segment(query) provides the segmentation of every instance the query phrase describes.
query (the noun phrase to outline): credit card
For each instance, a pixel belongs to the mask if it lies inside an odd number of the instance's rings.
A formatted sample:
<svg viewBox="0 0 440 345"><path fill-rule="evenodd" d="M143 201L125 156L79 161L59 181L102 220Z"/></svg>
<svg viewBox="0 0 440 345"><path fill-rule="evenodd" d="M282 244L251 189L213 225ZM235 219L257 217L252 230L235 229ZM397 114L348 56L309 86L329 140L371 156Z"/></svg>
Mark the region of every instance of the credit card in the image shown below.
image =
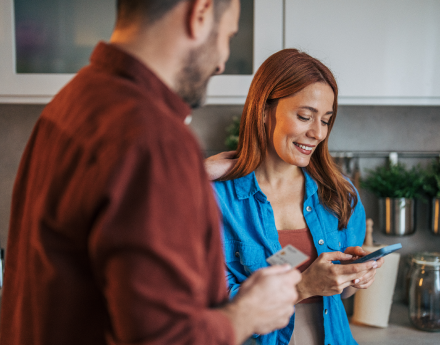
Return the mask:
<svg viewBox="0 0 440 345"><path fill-rule="evenodd" d="M309 259L309 257L291 245L290 244L285 247L265 260L271 265L278 265L289 264L293 267L297 267Z"/></svg>

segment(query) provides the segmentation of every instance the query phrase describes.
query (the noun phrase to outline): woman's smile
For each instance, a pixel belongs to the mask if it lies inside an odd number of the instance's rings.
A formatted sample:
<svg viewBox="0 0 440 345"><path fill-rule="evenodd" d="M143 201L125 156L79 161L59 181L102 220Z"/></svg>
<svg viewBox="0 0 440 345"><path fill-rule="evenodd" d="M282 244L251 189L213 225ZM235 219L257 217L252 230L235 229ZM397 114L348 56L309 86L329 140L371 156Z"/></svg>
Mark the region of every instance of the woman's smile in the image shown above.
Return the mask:
<svg viewBox="0 0 440 345"><path fill-rule="evenodd" d="M265 122L268 139L268 154L273 157L276 161L287 163L299 167L305 167L309 164L311 156L317 147L327 136L329 127L328 126L333 113L334 94L332 88L327 84L322 82L318 82L309 85L297 93L290 96L279 99L276 105L267 107Z"/></svg>
<svg viewBox="0 0 440 345"><path fill-rule="evenodd" d="M309 155L311 154L313 149L315 146L316 145L310 146L309 146L302 144L298 144L300 143L293 142L293 143L298 150L300 152L304 154Z"/></svg>

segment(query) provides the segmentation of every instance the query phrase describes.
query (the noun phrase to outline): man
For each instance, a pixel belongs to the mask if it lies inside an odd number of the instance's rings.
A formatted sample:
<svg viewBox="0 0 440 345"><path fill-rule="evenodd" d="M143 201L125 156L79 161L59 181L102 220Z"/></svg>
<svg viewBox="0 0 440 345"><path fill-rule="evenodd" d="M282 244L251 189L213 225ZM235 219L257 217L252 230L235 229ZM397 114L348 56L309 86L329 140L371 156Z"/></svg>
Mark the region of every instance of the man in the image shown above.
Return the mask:
<svg viewBox="0 0 440 345"><path fill-rule="evenodd" d="M184 123L191 108L202 104L209 76L222 72L229 53L229 39L238 30L239 0L119 0L118 19L110 44L100 43L91 56L91 64L82 70L47 106L38 120L24 154L14 187L0 327L0 344L68 345L73 344L240 344L254 333L266 333L287 324L297 297L295 286L300 279L298 272L282 265L258 271L242 285L239 294L231 302L227 301L218 211L196 141Z"/></svg>

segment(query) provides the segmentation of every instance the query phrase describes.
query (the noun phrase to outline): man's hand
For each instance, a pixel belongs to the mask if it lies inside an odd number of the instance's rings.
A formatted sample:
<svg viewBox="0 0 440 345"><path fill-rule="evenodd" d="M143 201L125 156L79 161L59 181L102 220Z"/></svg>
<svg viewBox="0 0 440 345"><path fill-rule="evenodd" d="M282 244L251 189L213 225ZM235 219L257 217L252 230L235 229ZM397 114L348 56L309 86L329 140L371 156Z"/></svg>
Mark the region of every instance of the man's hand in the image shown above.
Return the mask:
<svg viewBox="0 0 440 345"><path fill-rule="evenodd" d="M226 151L228 152L223 152L213 156L209 157L204 161L205 169L208 175L209 180L213 181L223 176L233 168L237 161L238 160L234 158L237 151Z"/></svg>
<svg viewBox="0 0 440 345"><path fill-rule="evenodd" d="M258 270L242 284L238 293L232 301L222 309L230 319L236 332L236 342L240 344L253 334L265 334L286 326L294 312L294 306L298 297L296 286L301 279L301 275L298 270L292 268L288 265L275 266Z"/></svg>

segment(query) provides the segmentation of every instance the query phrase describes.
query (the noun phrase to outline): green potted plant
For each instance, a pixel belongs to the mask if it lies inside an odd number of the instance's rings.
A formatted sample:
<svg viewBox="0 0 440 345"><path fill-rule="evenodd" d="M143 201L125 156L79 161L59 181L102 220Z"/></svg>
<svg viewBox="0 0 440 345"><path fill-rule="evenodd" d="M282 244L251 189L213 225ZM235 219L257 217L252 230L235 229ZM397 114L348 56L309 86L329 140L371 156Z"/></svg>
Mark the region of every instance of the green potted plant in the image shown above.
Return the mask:
<svg viewBox="0 0 440 345"><path fill-rule="evenodd" d="M431 231L436 235L440 235L440 171L440 163L438 160L434 160L428 167L424 172L423 185L423 192L427 195L431 202Z"/></svg>
<svg viewBox="0 0 440 345"><path fill-rule="evenodd" d="M228 134L227 139L226 137L225 143L226 147L230 150L236 150L238 145L239 136L240 118L236 116L234 116L232 120L232 123L226 127L226 131Z"/></svg>
<svg viewBox="0 0 440 345"><path fill-rule="evenodd" d="M368 170L368 176L361 181L362 188L368 190L377 196L379 200L379 222L381 230L386 234L399 236L412 234L415 230L415 199L421 196L423 182L424 178L419 167L415 167L408 169L401 163L380 166L375 169Z"/></svg>

